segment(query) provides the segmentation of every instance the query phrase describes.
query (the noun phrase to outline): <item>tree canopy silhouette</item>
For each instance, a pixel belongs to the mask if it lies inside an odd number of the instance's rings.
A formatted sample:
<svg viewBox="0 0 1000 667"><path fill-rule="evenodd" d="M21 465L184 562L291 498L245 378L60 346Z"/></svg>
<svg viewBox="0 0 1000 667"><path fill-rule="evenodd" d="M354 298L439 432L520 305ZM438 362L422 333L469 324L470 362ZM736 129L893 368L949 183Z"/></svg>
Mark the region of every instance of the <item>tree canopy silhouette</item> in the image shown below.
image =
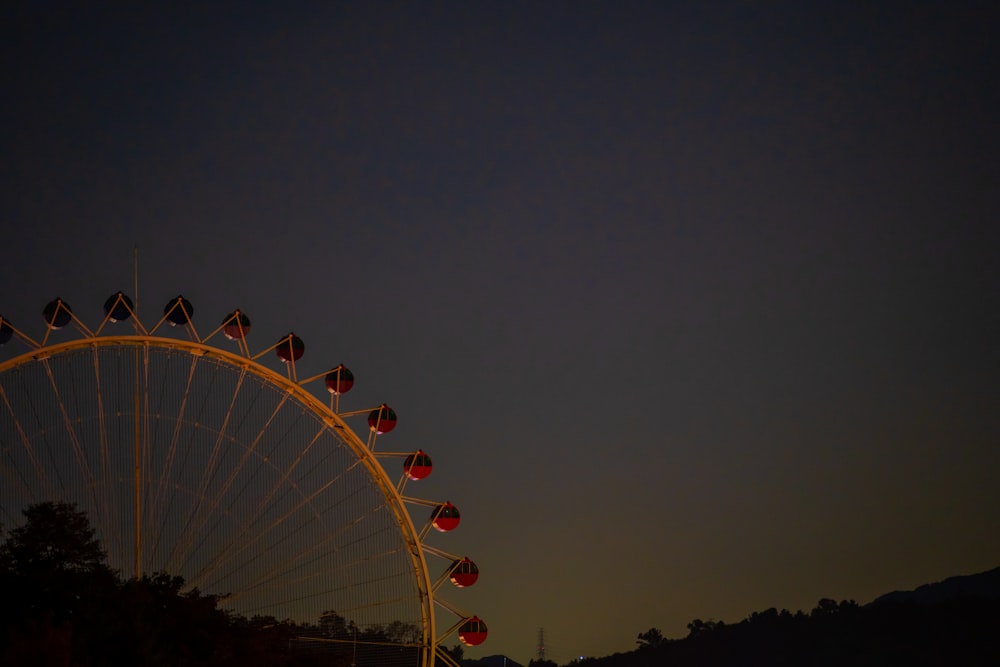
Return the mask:
<svg viewBox="0 0 1000 667"><path fill-rule="evenodd" d="M653 627L647 631L638 635L636 640L639 648L645 649L660 645L665 641L661 631L657 628Z"/></svg>
<svg viewBox="0 0 1000 667"><path fill-rule="evenodd" d="M8 572L23 576L35 576L67 571L85 573L110 572L105 564L106 556L85 513L78 511L75 504L48 502L28 506L23 512L26 520L24 524L11 530L8 537L0 548L0 568Z"/></svg>
<svg viewBox="0 0 1000 667"><path fill-rule="evenodd" d="M71 503L43 502L24 509L25 523L9 531L0 547L0 585L5 594L0 600L0 664L10 667L137 665L191 667L205 665L259 667L270 665L339 665L342 661L308 651L290 652L289 639L301 633L295 624L268 618L245 619L219 609L220 596L204 594L197 589L187 590L182 578L158 572L124 580L106 564L105 553L85 513Z"/></svg>
<svg viewBox="0 0 1000 667"><path fill-rule="evenodd" d="M637 637L638 646L634 651L598 658L586 658L568 663L580 667L650 667L664 665L675 667L741 667L745 665L768 665L774 667L861 665L919 665L935 667L1000 665L1000 646L994 638L1000 625L1000 598L968 595L945 601L924 604L898 600L860 605L853 601L820 600L810 612L769 609L753 613L738 623L727 624L719 621L695 619L688 624L689 635L680 639L661 638L655 627Z"/></svg>

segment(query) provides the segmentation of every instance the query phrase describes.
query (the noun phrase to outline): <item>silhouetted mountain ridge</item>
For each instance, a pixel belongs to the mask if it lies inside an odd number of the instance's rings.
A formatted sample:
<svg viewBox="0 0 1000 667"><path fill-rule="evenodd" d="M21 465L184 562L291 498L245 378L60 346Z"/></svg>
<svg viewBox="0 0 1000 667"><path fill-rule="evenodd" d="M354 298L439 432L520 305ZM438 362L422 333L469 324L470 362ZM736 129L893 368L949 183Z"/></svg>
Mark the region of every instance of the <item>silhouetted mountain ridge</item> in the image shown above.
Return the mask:
<svg viewBox="0 0 1000 667"><path fill-rule="evenodd" d="M572 661L573 667L737 667L764 665L771 667L840 667L845 665L947 667L994 667L1000 664L1000 643L994 639L1000 623L1000 567L977 574L952 577L940 582L922 585L913 591L898 591L880 596L865 606L851 600L821 599L810 612L774 608L758 611L735 623L696 619L688 624L689 633L685 638L667 639L655 627L637 636L639 647L629 652ZM490 663L489 667L500 667L502 663Z"/></svg>
<svg viewBox="0 0 1000 667"><path fill-rule="evenodd" d="M893 591L877 598L870 604L877 604L891 601L900 602L913 602L923 604L934 604L971 598L1000 599L1000 567L976 574L953 576L942 581L922 585L911 591Z"/></svg>

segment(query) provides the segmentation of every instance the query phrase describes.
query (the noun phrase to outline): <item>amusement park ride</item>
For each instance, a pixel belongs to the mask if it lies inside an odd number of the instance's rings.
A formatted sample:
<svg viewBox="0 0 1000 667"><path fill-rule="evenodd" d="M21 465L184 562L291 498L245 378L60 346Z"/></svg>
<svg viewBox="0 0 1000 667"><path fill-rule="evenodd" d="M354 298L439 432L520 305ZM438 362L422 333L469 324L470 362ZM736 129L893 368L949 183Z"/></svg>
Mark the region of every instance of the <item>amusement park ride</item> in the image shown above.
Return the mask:
<svg viewBox="0 0 1000 667"><path fill-rule="evenodd" d="M358 628L407 628L381 641L369 664L457 665L442 645L453 634L470 647L486 641L486 623L458 609L438 594L445 582L461 589L475 584L479 573L474 561L427 544L430 531L445 533L458 527L462 515L452 502L423 500L406 494L407 486L429 476L434 466L426 451L380 451L381 437L395 430L398 415L387 405L343 412L339 400L354 386L354 374L342 364L299 380L305 345L293 332L258 352L248 346L252 323L246 313L234 309L205 337L195 329L193 305L181 295L169 300L152 327L141 322L130 297L119 291L105 301L101 321L90 329L61 298L50 301L43 310L44 334L37 340L0 316L0 345L11 352L0 360L0 523L16 526L25 505L45 500L73 501L88 513L107 549L110 565L135 576L158 571L182 575L190 586L227 594L226 604L239 613L312 620L332 610ZM367 436L363 440L348 422L367 416ZM345 642L338 638L302 637L303 642ZM389 460L401 461L398 476L382 465ZM438 626L439 609L456 619ZM432 575L431 561L444 566Z"/></svg>

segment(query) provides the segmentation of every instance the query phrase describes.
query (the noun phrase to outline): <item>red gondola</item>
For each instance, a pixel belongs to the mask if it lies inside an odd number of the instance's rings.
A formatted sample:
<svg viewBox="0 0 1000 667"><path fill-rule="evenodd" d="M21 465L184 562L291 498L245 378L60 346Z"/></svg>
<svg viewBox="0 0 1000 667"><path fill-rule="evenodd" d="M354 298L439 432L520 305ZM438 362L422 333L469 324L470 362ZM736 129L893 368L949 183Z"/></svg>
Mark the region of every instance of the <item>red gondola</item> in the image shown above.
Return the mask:
<svg viewBox="0 0 1000 667"><path fill-rule="evenodd" d="M276 347L276 354L281 361L288 363L296 361L302 357L304 353L304 342L293 333L289 333L286 337L281 340Z"/></svg>
<svg viewBox="0 0 1000 667"><path fill-rule="evenodd" d="M418 480L423 479L431 474L433 465L430 457L422 450L417 450L416 452L407 456L404 461L404 471L410 480Z"/></svg>
<svg viewBox="0 0 1000 667"><path fill-rule="evenodd" d="M466 619L459 629L459 637L463 644L470 646L476 646L482 644L486 639L488 634L488 630L484 621L475 615Z"/></svg>
<svg viewBox="0 0 1000 667"><path fill-rule="evenodd" d="M397 421L396 413L384 403L380 407L372 411L368 417L368 423L371 430L380 435L391 431L395 428Z"/></svg>
<svg viewBox="0 0 1000 667"><path fill-rule="evenodd" d="M454 529L459 525L460 519L460 514L458 509L450 501L436 507L432 516L432 524L434 528L441 532L447 532Z"/></svg>
<svg viewBox="0 0 1000 667"><path fill-rule="evenodd" d="M354 377L352 372L344 366L340 364L325 376L325 382L327 389L331 394L338 395L348 392L352 387L354 383Z"/></svg>
<svg viewBox="0 0 1000 667"><path fill-rule="evenodd" d="M236 310L226 316L223 322L223 334L230 340L237 340L244 339L249 332L251 326L251 322L248 316L237 308Z"/></svg>
<svg viewBox="0 0 1000 667"><path fill-rule="evenodd" d="M478 579L479 573L478 566L470 559L465 557L452 563L452 569L450 575L450 581L456 586L460 588L473 585Z"/></svg>

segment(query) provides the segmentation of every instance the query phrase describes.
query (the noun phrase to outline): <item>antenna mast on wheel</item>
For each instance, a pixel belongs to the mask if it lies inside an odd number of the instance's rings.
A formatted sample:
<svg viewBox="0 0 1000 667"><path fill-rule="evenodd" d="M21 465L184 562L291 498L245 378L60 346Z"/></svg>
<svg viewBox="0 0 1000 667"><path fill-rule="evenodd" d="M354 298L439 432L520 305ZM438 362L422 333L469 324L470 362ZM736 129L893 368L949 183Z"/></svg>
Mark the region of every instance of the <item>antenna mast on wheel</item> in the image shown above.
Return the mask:
<svg viewBox="0 0 1000 667"><path fill-rule="evenodd" d="M141 446L142 426L140 408L140 370L139 366L140 358L138 346L135 351L135 383L134 406L135 413L134 454L134 527L135 541L134 548L135 576L138 581L142 574L142 543L141 488L142 483L141 464ZM136 244L134 250L133 273L134 282L133 307L133 322L138 335L138 249Z"/></svg>

